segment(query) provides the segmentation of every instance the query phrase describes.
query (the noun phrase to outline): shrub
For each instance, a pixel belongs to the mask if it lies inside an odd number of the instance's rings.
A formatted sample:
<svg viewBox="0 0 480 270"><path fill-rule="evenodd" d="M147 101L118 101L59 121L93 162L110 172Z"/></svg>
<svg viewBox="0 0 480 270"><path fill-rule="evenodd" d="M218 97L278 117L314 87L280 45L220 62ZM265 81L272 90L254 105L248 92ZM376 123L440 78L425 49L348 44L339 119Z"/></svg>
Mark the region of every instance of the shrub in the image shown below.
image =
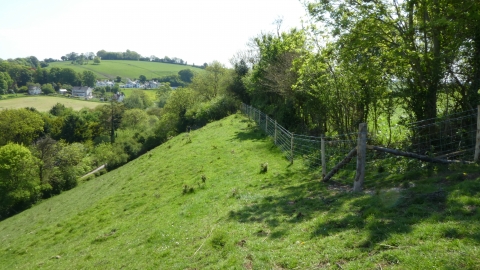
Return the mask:
<svg viewBox="0 0 480 270"><path fill-rule="evenodd" d="M185 117L187 118L187 122L190 122L197 126L202 126L212 121L219 120L227 116L236 112L239 104L237 100L229 96L221 96L223 97L218 97L206 102L200 103L196 105L191 109L187 111Z"/></svg>

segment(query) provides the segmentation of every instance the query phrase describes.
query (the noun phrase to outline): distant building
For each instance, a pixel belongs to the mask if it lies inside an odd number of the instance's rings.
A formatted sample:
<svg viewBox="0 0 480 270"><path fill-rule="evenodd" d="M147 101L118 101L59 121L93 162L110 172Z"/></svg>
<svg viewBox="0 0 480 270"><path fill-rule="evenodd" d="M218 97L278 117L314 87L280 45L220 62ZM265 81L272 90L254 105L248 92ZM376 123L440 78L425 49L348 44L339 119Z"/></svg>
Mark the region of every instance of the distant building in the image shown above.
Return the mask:
<svg viewBox="0 0 480 270"><path fill-rule="evenodd" d="M59 94L65 95L68 91L66 90L68 89L59 89Z"/></svg>
<svg viewBox="0 0 480 270"><path fill-rule="evenodd" d="M113 95L113 100L116 100L118 102L123 102L123 101L125 97L126 96L122 93L120 92L118 93Z"/></svg>
<svg viewBox="0 0 480 270"><path fill-rule="evenodd" d="M81 97L87 99L91 99L93 96L93 89L89 87L85 86L74 86L72 89L72 96L75 97Z"/></svg>
<svg viewBox="0 0 480 270"><path fill-rule="evenodd" d="M127 78L127 82L125 84L125 88L140 88L140 82L138 80L132 81L131 80Z"/></svg>
<svg viewBox="0 0 480 270"><path fill-rule="evenodd" d="M107 86L112 87L116 84L112 81L105 80L103 81L97 81L96 83L96 87L105 87Z"/></svg>
<svg viewBox="0 0 480 270"><path fill-rule="evenodd" d="M31 95L37 95L42 93L40 86L36 85L32 85L28 86L28 93Z"/></svg>

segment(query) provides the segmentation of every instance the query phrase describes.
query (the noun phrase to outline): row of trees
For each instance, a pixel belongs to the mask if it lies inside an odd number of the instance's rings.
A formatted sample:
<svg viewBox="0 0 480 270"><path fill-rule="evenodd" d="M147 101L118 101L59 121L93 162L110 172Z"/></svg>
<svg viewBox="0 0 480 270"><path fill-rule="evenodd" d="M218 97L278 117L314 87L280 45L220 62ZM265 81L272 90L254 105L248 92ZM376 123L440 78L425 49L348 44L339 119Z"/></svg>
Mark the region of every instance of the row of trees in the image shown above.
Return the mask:
<svg viewBox="0 0 480 270"><path fill-rule="evenodd" d="M329 1L312 0L306 2L310 22L304 29L262 34L251 40L248 49L235 56L232 61L238 76L237 83L238 96L274 117L293 131L317 134L326 133L347 133L357 130L358 123L369 121L376 129L378 120L383 116L390 125L394 113L400 108L407 113L404 121L413 122L433 119L441 115L475 108L479 101L480 77L480 35L478 31L480 24L480 3L469 1L440 0L364 1L333 0Z"/></svg>
<svg viewBox="0 0 480 270"><path fill-rule="evenodd" d="M50 69L46 69L39 66L33 68L30 63L24 60L25 61L20 61L16 60L12 61L5 60L7 61L0 60L0 94L4 94L11 90L16 93L26 92L28 84L36 83L41 85L50 84L58 91L63 85L78 86L87 86L94 87L97 77L92 71L85 71L78 73L70 68L60 68L54 67Z"/></svg>

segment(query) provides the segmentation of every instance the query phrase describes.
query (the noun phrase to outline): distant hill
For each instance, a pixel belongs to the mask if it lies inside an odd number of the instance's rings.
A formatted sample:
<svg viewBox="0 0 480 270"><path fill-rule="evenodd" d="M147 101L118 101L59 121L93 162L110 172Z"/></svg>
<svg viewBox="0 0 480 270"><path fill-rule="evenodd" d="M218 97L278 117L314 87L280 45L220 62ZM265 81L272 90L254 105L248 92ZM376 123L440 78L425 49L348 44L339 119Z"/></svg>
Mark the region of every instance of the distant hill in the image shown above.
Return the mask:
<svg viewBox="0 0 480 270"><path fill-rule="evenodd" d="M147 76L147 79L156 78L176 74L181 70L190 69L195 72L199 72L203 71L202 69L186 65L181 65L155 62L120 60L102 60L99 65L93 65L93 61L86 65L79 65L73 64L69 61L59 62L54 62L50 63L47 69L54 67L63 68L71 68L77 72L82 72L85 70L89 70L95 73L99 79L115 79L117 75L123 78L128 78L132 79L137 78L141 75Z"/></svg>

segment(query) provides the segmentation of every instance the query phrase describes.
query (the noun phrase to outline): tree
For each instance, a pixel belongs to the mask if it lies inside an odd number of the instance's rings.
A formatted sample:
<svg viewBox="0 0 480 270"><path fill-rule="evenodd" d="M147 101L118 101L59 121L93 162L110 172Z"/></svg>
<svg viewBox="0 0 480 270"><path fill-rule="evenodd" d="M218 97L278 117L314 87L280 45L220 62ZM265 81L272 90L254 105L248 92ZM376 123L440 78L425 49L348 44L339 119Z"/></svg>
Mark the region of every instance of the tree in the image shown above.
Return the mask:
<svg viewBox="0 0 480 270"><path fill-rule="evenodd" d="M189 69L179 70L178 75L179 75L181 80L188 83L191 83L194 76L194 74L192 70Z"/></svg>
<svg viewBox="0 0 480 270"><path fill-rule="evenodd" d="M0 95L2 94L6 94L10 86L12 85L13 81L10 76L7 72L0 72Z"/></svg>
<svg viewBox="0 0 480 270"><path fill-rule="evenodd" d="M39 178L42 184L48 184L51 174L52 176L55 165L55 157L61 148L59 144L49 136L46 136L39 139L33 144L31 148L32 150L32 154L41 161L38 166L38 172Z"/></svg>
<svg viewBox="0 0 480 270"><path fill-rule="evenodd" d="M82 76L82 85L92 87L94 87L96 80L96 75L91 71L90 71L86 70L88 71L83 71Z"/></svg>
<svg viewBox="0 0 480 270"><path fill-rule="evenodd" d="M72 53L66 54L67 59L70 61L74 61L78 58L78 54L74 52L70 52Z"/></svg>
<svg viewBox="0 0 480 270"><path fill-rule="evenodd" d="M122 78L120 76L116 76L116 82L119 83L120 83Z"/></svg>
<svg viewBox="0 0 480 270"><path fill-rule="evenodd" d="M144 111L146 110L138 109L128 109L130 110L126 110L123 116L121 126L123 129L130 128L135 130L140 127L145 127L148 122L149 118L149 115ZM141 128L142 130L145 128Z"/></svg>
<svg viewBox="0 0 480 270"><path fill-rule="evenodd" d="M104 130L109 131L110 135L111 143L114 143L115 137L115 131L120 127L124 112L125 112L125 107L123 103L114 102L112 99L109 105L105 105L96 107L95 110L99 112L99 121Z"/></svg>
<svg viewBox="0 0 480 270"><path fill-rule="evenodd" d="M127 97L124 100L125 107L129 109L137 108L138 109L145 109L153 105L153 102L145 92L146 91L140 90L133 90L131 94Z"/></svg>
<svg viewBox="0 0 480 270"><path fill-rule="evenodd" d="M210 100L218 96L221 92L226 90L225 80L229 75L226 68L218 61L215 61L206 67L206 72L201 73L196 75L193 79L192 83L190 87L199 93L205 100Z"/></svg>
<svg viewBox="0 0 480 270"><path fill-rule="evenodd" d="M52 193L57 194L64 190L69 190L77 185L77 179L83 172L80 165L87 153L86 149L84 145L80 143L73 143L71 144L61 144L59 149L55 156L55 160L54 163L58 166L55 166L54 171L52 175L49 180L49 183L52 187ZM83 164L87 165L88 168L88 164Z"/></svg>
<svg viewBox="0 0 480 270"><path fill-rule="evenodd" d="M46 95L50 94L55 93L55 89L53 88L52 84L49 83L47 84L42 85L41 89L44 94Z"/></svg>
<svg viewBox="0 0 480 270"><path fill-rule="evenodd" d="M339 57L346 56L352 58L352 52L356 53L356 60L365 60L366 55L360 52L367 52L378 59L385 66L381 69L383 76L376 78L385 81L395 82L397 86L395 90L399 92L413 121L432 119L437 116L438 95L443 87L455 81L461 90L464 79L456 75L463 74L458 68L466 62L464 57L458 57L461 52L467 51L464 46L470 44L475 52L475 33L469 31L479 25L478 20L471 20L475 26L467 28L465 21L478 17L478 15L470 16L479 10L480 4L471 2L468 7L473 13L466 12L464 4L457 4L453 1L429 0L418 1L414 0L398 1L357 1L334 0L330 1L314 1L308 4L309 12L313 18L322 22L336 39L335 43L340 52ZM472 92L466 91L476 100Z"/></svg>
<svg viewBox="0 0 480 270"><path fill-rule="evenodd" d="M145 83L147 79L146 76L142 75L141 76L140 74L139 79L141 83Z"/></svg>
<svg viewBox="0 0 480 270"><path fill-rule="evenodd" d="M163 83L159 88L156 93L157 101L157 106L161 108L163 108L164 107L172 92L173 91L168 82L167 83Z"/></svg>
<svg viewBox="0 0 480 270"><path fill-rule="evenodd" d="M7 109L0 111L0 129L2 133L0 137L0 146L5 145L10 142L19 144L30 145L35 138L43 131L43 127L44 123L40 114L26 109Z"/></svg>
<svg viewBox="0 0 480 270"><path fill-rule="evenodd" d="M39 179L36 173L36 168L38 161L31 153L28 148L17 144L10 143L0 147L0 219L4 218L16 212L24 209L30 206L38 197L38 188L40 185Z"/></svg>
<svg viewBox="0 0 480 270"><path fill-rule="evenodd" d="M246 87L243 81L243 79L248 73L249 69L246 63L242 58L239 62L236 62L233 64L235 73L232 82L228 86L228 90L236 96L243 102L248 104L250 100L249 99L248 92Z"/></svg>
<svg viewBox="0 0 480 270"><path fill-rule="evenodd" d="M95 65L99 65L101 62L101 60L99 56L94 57L94 61L93 59Z"/></svg>
<svg viewBox="0 0 480 270"><path fill-rule="evenodd" d="M61 132L61 138L65 140L65 141L69 143L78 142L84 142L92 139L92 134L89 128L89 123L82 116L75 112L66 115L63 119L63 124Z"/></svg>
<svg viewBox="0 0 480 270"><path fill-rule="evenodd" d="M81 80L79 77L79 76L73 69L69 68L61 68L57 74L58 78L58 81L56 82L60 82L62 84L76 85L80 85L81 84Z"/></svg>

